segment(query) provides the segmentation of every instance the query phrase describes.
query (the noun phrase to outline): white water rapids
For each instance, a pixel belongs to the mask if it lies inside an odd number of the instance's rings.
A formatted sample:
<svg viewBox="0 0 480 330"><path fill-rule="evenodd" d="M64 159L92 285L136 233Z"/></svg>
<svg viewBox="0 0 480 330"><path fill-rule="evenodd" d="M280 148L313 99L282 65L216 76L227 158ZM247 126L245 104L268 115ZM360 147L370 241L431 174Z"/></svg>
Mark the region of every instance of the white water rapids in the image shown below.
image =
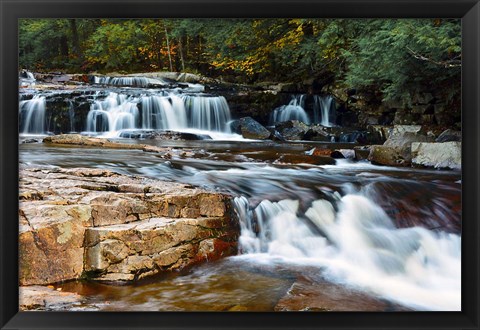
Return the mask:
<svg viewBox="0 0 480 330"><path fill-rule="evenodd" d="M242 222L241 229L240 246L246 257L254 261L262 254L266 257L274 259L279 258L286 262L320 266L325 268L324 275L333 281L355 286L405 305L421 310L461 311L461 238L456 234L436 233L420 227L396 229L392 221L382 209L360 194L348 194L342 197L338 196L338 212L335 211L333 205L325 200L315 200L304 214L299 213L299 201L287 199L277 202L263 201L253 210L249 209L248 200L243 197L235 198L236 209Z"/></svg>

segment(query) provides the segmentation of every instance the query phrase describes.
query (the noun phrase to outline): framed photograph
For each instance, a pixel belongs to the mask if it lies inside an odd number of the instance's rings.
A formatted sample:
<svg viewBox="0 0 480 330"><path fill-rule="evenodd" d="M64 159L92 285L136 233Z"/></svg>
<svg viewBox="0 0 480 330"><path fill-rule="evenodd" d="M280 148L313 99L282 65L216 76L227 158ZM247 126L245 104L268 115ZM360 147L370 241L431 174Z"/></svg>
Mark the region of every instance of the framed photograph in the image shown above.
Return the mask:
<svg viewBox="0 0 480 330"><path fill-rule="evenodd" d="M188 328L235 329L347 329L370 328L421 329L425 328L478 329L478 270L479 114L480 4L475 0L321 1L266 0L94 1L0 1L1 15L1 239L1 329L73 328L84 329Z"/></svg>

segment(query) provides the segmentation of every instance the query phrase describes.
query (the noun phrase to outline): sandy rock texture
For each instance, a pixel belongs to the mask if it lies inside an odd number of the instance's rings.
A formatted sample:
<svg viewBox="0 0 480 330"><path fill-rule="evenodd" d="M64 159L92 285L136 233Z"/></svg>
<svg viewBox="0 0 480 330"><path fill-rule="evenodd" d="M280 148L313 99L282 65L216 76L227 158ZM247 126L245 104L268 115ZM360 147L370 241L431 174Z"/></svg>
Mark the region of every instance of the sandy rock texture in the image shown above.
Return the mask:
<svg viewBox="0 0 480 330"><path fill-rule="evenodd" d="M84 277L105 280L133 280L167 270L180 269L199 262L218 258L236 253L236 244L239 232L237 220L232 210L230 196L221 193L211 192L188 185L122 175L106 170L95 169L21 168L19 187L19 216L20 224L19 239L20 285L40 285Z"/></svg>

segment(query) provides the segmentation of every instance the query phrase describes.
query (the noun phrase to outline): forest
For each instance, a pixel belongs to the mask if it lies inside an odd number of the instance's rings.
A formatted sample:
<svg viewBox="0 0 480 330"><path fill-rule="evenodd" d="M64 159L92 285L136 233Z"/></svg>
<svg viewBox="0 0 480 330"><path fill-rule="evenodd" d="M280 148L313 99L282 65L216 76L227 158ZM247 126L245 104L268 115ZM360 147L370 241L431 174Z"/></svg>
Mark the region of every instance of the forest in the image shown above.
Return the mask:
<svg viewBox="0 0 480 330"><path fill-rule="evenodd" d="M58 71L70 73L109 72L126 73L160 71L191 72L238 83L255 83L264 81L289 82L321 77L325 81L336 86L380 92L383 100L400 100L408 103L417 86L443 90L451 98L458 98L460 94L461 50L461 25L459 19L398 19L394 20L376 19L273 19L24 19L19 22L19 63L21 68L39 72Z"/></svg>

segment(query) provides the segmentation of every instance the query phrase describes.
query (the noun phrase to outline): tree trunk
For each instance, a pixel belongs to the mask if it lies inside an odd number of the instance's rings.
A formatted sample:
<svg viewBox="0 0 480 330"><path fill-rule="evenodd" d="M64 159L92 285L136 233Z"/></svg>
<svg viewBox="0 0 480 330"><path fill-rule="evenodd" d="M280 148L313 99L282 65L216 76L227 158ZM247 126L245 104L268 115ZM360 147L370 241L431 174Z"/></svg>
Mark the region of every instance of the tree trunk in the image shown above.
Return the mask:
<svg viewBox="0 0 480 330"><path fill-rule="evenodd" d="M170 71L173 72L173 66L172 62L170 46L168 32L165 23L164 24L164 28L166 39L167 46L168 52L169 61L170 67Z"/></svg>
<svg viewBox="0 0 480 330"><path fill-rule="evenodd" d="M182 72L185 72L185 66L183 54L183 50L182 37L180 37L179 40L179 51L181 64Z"/></svg>
<svg viewBox="0 0 480 330"><path fill-rule="evenodd" d="M76 54L80 60L83 56L81 53L77 24L76 19L69 19L71 34L72 32L72 50L74 54Z"/></svg>

